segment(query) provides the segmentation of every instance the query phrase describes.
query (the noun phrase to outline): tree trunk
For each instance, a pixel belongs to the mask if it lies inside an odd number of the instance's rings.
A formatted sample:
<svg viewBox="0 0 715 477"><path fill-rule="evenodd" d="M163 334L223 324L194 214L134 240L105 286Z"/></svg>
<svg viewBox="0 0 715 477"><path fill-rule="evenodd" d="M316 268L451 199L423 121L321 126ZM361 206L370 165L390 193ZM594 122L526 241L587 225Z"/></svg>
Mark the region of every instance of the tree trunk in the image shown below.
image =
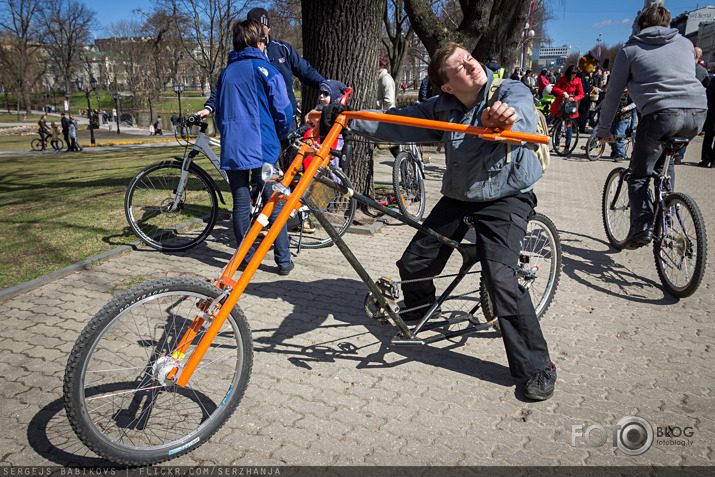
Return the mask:
<svg viewBox="0 0 715 477"><path fill-rule="evenodd" d="M352 109L357 110L375 107L377 82L377 63L382 15L385 5L385 0L302 0L304 58L325 77L338 79L354 89L347 105ZM354 144L352 161L347 174L358 192L372 196L374 194L372 145L362 142ZM302 97L302 110L306 112L317 104L317 92L304 86Z"/></svg>
<svg viewBox="0 0 715 477"><path fill-rule="evenodd" d="M530 0L460 0L463 17L461 23L455 28L446 24L434 13L430 0L405 0L405 8L410 18L411 24L430 55L447 41L455 41L463 44L477 60L484 62L489 54L497 54L502 65L506 68L510 69L519 63L521 37L527 22Z"/></svg>

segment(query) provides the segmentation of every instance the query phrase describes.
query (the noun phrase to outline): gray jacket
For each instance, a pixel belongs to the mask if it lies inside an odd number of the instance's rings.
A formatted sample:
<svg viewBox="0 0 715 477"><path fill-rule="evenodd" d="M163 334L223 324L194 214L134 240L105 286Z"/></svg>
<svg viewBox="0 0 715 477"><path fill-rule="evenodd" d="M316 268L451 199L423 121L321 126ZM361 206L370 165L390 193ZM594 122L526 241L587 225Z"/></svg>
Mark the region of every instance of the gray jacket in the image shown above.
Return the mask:
<svg viewBox="0 0 715 477"><path fill-rule="evenodd" d="M542 175L542 168L534 152L527 146L512 144L511 162L506 163L508 145L480 139L474 136L437 130L396 125L373 121L354 120L349 124L352 131L372 139L392 143L425 142L445 141L446 169L443 177L442 194L453 199L475 202L486 202L528 191ZM445 117L449 122L482 127L481 114L486 105L485 94L491 84L493 73L487 69L488 82L476 104L468 110L455 96L443 92L438 96L410 107L390 110L386 114L390 114L443 121ZM511 130L532 133L536 132L536 119L532 93L519 81L505 80L496 93L496 100L503 102L514 108L518 117Z"/></svg>
<svg viewBox="0 0 715 477"><path fill-rule="evenodd" d="M707 109L705 89L695 76L694 46L690 41L678 33L677 29L656 26L643 29L638 35L631 37L618 53L609 79L607 94L601 105L601 112L597 134L601 138L609 135L610 126L615 116L619 101L625 88L628 87L629 93L638 110L644 115L667 109Z"/></svg>

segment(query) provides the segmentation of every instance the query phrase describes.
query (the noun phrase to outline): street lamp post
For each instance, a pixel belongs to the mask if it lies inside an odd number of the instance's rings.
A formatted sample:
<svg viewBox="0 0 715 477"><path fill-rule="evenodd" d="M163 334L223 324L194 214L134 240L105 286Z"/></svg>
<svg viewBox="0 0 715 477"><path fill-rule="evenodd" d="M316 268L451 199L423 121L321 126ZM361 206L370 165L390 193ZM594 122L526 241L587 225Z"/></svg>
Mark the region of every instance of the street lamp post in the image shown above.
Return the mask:
<svg viewBox="0 0 715 477"><path fill-rule="evenodd" d="M76 85L79 90L85 93L87 101L88 109L89 127L91 139L91 144L96 144L93 129L93 125L91 109L90 96L90 91L96 91L97 84L97 80L92 76L90 79L90 83L91 89L82 89L83 83L82 78L77 77L76 81Z"/></svg>
<svg viewBox="0 0 715 477"><path fill-rule="evenodd" d="M115 116L117 128L117 134L120 134L120 117L119 100L121 99L121 95L117 92L113 92L113 98L115 102L115 108L116 112Z"/></svg>
<svg viewBox="0 0 715 477"><path fill-rule="evenodd" d="M184 130L184 126L182 110L181 101L181 94L184 90L184 83L174 83L174 92L178 95L179 109L179 129L180 127L179 133L183 138Z"/></svg>

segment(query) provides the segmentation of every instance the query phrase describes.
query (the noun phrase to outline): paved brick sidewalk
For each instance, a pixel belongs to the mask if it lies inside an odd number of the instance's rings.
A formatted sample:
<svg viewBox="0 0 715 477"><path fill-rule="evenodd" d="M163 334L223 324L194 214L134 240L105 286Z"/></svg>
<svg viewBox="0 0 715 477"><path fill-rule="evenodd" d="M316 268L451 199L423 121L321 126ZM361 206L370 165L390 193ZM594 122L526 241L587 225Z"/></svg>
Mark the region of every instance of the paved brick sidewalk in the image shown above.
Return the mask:
<svg viewBox="0 0 715 477"><path fill-rule="evenodd" d="M538 185L539 209L559 227L565 259L561 282L554 302L541 322L560 375L555 396L542 404L522 401L509 374L501 340L494 332L420 348L397 348L388 344L395 331L368 320L361 309L366 289L335 248L304 251L295 258L297 268L287 277L278 277L270 254L239 303L250 321L255 342L254 370L246 395L234 416L207 444L171 464L304 465L395 465L404 463L434 465L586 464L591 465L712 465L715 438L713 392L715 363L711 355L715 326L713 322L713 246L708 255L710 266L698 293L678 302L661 291L650 248L618 253L607 245L600 218L602 184L614 164L606 161L590 162L581 156L569 159L554 158L551 168ZM0 414L2 462L15 465L44 464L97 464L101 462L75 438L62 411L61 386L67 355L82 326L113 294L137 278L185 274L213 278L230 257L230 231L223 222L208 242L184 254L164 255L152 250L133 251L0 304L5 327L0 343L0 392L6 411ZM642 456L628 457L610 444L592 448L580 437L572 448L572 426L614 425L623 417L637 415L655 426L693 427L687 446L657 443ZM398 277L394 264L412 234L405 225L388 225L372 237L347 234L346 241L373 276ZM678 187L698 200L711 234L715 234L715 213L710 205L713 171L693 167L699 158L700 140L688 149L687 163L678 167ZM429 207L436 201L443 161L436 156L427 167ZM388 177L389 155L377 158L378 179Z"/></svg>

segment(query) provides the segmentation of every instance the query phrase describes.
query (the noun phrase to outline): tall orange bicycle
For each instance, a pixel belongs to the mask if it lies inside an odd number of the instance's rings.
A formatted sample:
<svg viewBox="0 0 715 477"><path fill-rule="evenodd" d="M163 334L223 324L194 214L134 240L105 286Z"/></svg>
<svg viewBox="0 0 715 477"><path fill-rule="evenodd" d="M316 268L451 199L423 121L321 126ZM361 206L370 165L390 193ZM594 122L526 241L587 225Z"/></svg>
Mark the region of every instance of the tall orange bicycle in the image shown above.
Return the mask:
<svg viewBox="0 0 715 477"><path fill-rule="evenodd" d="M151 465L188 453L207 441L229 418L242 398L251 373L253 351L251 333L246 317L237 303L292 211L307 205L368 288L364 307L369 317L398 329L392 345L423 345L454 337L491 329L497 324L484 283L464 280L477 262L475 244L459 243L430 231L415 221L330 179L330 147L350 119L364 119L471 134L494 141L547 143L548 137L370 112L346 112L339 116L321 146L312 138L302 140L297 155L284 174L267 164L262 172L275 191L236 252L217 279L212 282L187 277L165 278L143 283L114 298L93 317L77 339L67 362L63 388L66 413L77 436L94 452L114 462L132 465ZM423 317L415 327L407 327L400 314L398 283L383 277L374 281L322 213L337 191L419 230L437 236L442 243L458 251L461 258L456 273L432 277L450 279L436 302L425 308ZM529 221L529 230L523 242L517 272L521 284L530 290L539 318L548 307L557 288L561 265L561 249L556 228L545 216L538 214ZM233 276L279 200L284 202L283 209L258 246L254 256L236 281ZM294 189L290 188L307 155L313 157ZM439 306L442 310L439 316L433 314Z"/></svg>

